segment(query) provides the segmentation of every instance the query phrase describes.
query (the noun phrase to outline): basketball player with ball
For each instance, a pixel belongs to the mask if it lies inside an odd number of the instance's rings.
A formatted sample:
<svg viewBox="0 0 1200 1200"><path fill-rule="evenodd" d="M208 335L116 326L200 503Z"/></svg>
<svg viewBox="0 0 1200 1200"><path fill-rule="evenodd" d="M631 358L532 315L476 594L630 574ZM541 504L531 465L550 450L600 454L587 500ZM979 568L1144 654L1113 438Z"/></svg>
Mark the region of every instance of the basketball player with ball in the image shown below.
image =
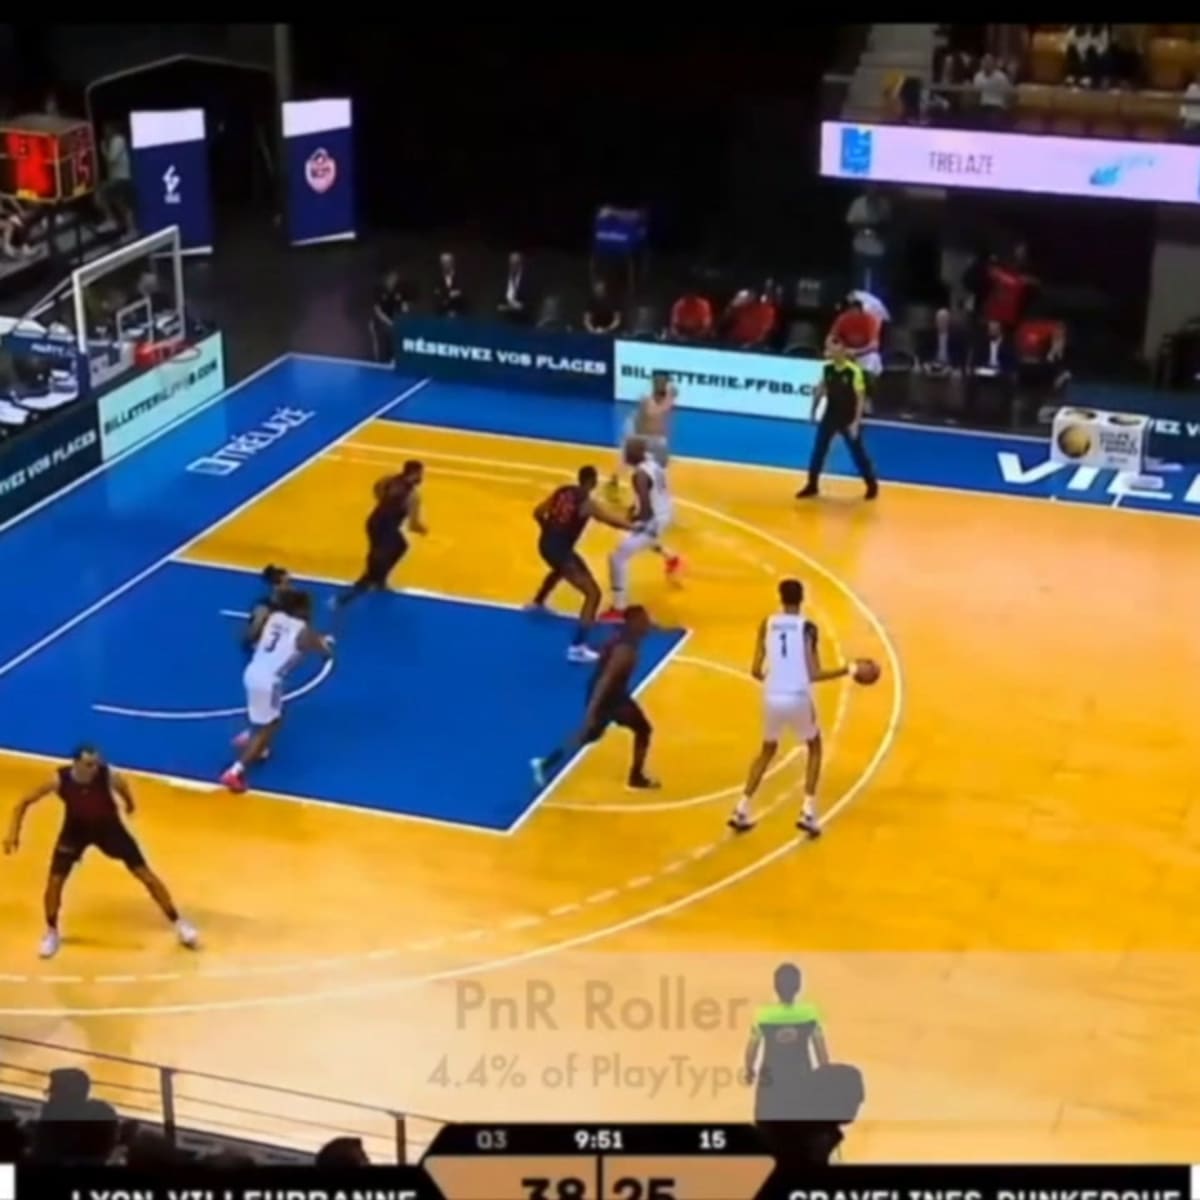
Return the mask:
<svg viewBox="0 0 1200 1200"><path fill-rule="evenodd" d="M849 676L864 686L875 683L881 675L879 665L871 659L857 659L837 668L823 668L820 661L818 632L815 625L801 613L805 591L799 580L785 579L777 587L782 610L765 619L759 627L752 668L754 678L764 683L764 734L761 749L751 765L744 793L727 823L736 833L748 832L756 823L751 814L751 803L777 750L781 734L789 728L806 745L807 757L804 800L797 827L811 838L819 837L821 828L816 809L816 794L822 763L823 745L812 696L813 685Z"/></svg>

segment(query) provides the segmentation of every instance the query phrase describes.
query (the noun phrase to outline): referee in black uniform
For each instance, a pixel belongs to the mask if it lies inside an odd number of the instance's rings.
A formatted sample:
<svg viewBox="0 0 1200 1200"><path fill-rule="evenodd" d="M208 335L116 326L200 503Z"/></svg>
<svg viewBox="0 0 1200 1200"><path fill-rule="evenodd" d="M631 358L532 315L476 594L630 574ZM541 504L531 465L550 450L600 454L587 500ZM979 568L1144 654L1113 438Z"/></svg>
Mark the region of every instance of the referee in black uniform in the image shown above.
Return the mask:
<svg viewBox="0 0 1200 1200"><path fill-rule="evenodd" d="M814 392L814 411L821 399L825 398L825 409L818 424L805 486L796 495L798 499L818 496L820 478L833 438L838 434L845 440L855 464L866 486L866 499L874 499L878 493L878 482L873 465L862 442L862 420L866 389L866 379L861 367L847 355L845 346L834 340L830 345L830 360L825 363L822 379Z"/></svg>

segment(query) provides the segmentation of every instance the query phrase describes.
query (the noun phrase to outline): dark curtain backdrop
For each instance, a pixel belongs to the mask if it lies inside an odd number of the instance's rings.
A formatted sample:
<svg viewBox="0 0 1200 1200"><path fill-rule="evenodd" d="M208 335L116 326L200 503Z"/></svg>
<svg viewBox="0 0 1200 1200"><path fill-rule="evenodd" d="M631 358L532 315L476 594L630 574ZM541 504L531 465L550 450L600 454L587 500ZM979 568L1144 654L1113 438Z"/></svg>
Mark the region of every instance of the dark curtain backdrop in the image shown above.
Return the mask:
<svg viewBox="0 0 1200 1200"><path fill-rule="evenodd" d="M813 152L805 143L817 119L818 80L833 51L828 29L818 39L803 30L778 36L643 34L637 20L612 22L613 32L591 33L580 19L577 32L559 47L527 30L472 28L468 35L370 25L341 30L299 22L293 28L298 95L350 94L356 103L365 214L374 225L399 228L470 227L488 239L577 248L586 241L593 211L599 202L650 206L656 247L689 248L729 235L731 224L761 233L762 211L794 224L797 194L815 183ZM794 124L781 144L764 145L757 122L776 100ZM755 183L751 195L738 174L749 171ZM789 198L783 214L776 194Z"/></svg>

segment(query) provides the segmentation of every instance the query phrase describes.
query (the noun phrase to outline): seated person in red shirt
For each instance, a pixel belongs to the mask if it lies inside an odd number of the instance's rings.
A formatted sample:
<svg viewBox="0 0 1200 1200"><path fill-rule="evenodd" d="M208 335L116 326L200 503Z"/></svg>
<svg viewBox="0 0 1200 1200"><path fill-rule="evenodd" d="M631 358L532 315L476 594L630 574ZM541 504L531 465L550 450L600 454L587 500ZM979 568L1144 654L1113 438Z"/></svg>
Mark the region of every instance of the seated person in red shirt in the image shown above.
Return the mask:
<svg viewBox="0 0 1200 1200"><path fill-rule="evenodd" d="M877 316L867 311L859 298L851 297L835 320L827 337L826 354L830 354L830 346L835 343L842 345L863 371L870 375L878 375L883 368L879 350L881 323Z"/></svg>
<svg viewBox="0 0 1200 1200"><path fill-rule="evenodd" d="M680 340L704 340L712 336L714 320L712 306L709 300L699 293L689 292L680 297L673 306L670 313L669 332L671 337Z"/></svg>
<svg viewBox="0 0 1200 1200"><path fill-rule="evenodd" d="M747 349L765 345L773 334L777 320L777 310L770 301L758 298L747 288L736 294L723 318L723 333L726 340L736 347Z"/></svg>

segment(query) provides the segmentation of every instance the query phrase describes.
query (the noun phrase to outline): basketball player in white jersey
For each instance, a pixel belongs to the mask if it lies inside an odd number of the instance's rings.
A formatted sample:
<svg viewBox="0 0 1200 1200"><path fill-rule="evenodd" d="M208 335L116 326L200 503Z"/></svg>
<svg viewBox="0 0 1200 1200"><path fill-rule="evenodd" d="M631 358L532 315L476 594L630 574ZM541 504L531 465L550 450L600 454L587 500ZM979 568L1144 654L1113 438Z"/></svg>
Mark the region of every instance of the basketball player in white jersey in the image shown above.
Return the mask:
<svg viewBox="0 0 1200 1200"><path fill-rule="evenodd" d="M752 669L753 677L764 682L764 735L761 749L751 765L744 793L727 824L737 832L746 832L756 824L751 815L751 802L777 750L781 735L787 729L806 744L807 758L804 801L797 827L814 839L821 833L816 808L816 792L821 770L823 747L811 690L815 684L860 673L859 660L837 668L821 668L816 626L802 614L804 586L795 578L781 581L778 590L782 611L764 619L759 628Z"/></svg>
<svg viewBox="0 0 1200 1200"><path fill-rule="evenodd" d="M656 551L667 559L669 575L678 569L678 557L670 553L662 544L662 537L673 520L673 506L668 487L666 470L660 463L648 455L646 443L640 438L632 438L625 448L625 459L633 469L632 478L635 500L630 512L632 529L609 555L611 606L600 618L605 621L621 620L628 603L629 571L630 560L641 551Z"/></svg>
<svg viewBox="0 0 1200 1200"><path fill-rule="evenodd" d="M671 418L677 399L677 390L665 372L653 373L650 393L642 398L636 411L626 425L616 471L609 482L609 498L614 501L620 489L620 473L623 465L630 463L629 448L633 442L640 441L644 447L645 456L655 461L665 470L669 464L669 435ZM659 544L652 548L663 557L668 577L676 576L682 562L677 555L668 555Z"/></svg>
<svg viewBox="0 0 1200 1200"><path fill-rule="evenodd" d="M247 789L245 774L248 768L266 757L282 721L284 679L305 653L314 652L330 658L332 651L332 639L322 636L310 627L312 600L308 593L288 589L277 598L275 611L267 617L243 676L246 693L249 728L234 740L241 751L240 757L221 777L221 784L231 791L241 793Z"/></svg>

